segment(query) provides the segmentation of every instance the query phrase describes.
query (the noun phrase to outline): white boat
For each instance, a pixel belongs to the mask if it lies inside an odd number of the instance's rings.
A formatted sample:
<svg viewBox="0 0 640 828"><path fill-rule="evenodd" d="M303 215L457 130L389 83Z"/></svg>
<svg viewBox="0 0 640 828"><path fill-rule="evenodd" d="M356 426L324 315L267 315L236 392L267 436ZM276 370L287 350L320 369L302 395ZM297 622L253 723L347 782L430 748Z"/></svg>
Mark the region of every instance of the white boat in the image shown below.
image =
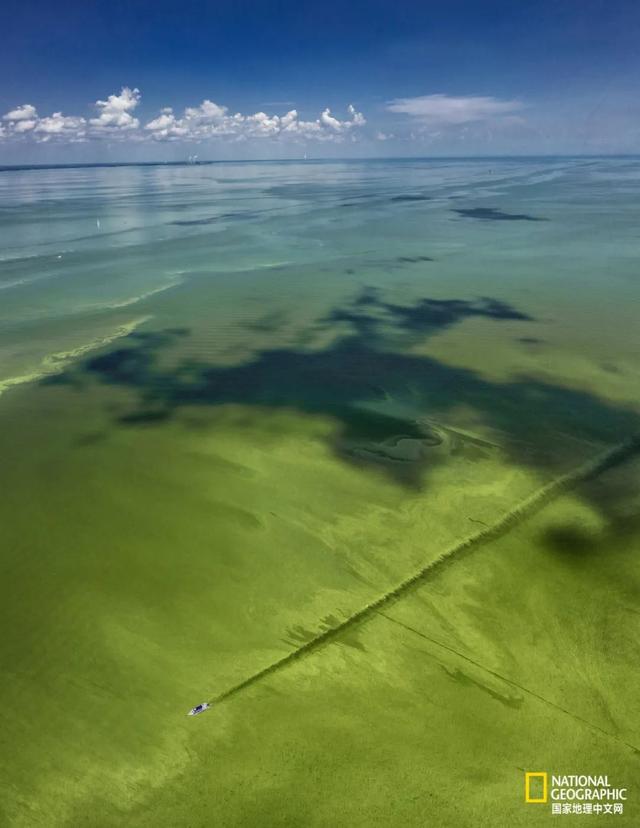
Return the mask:
<svg viewBox="0 0 640 828"><path fill-rule="evenodd" d="M198 715L211 707L211 704L207 702L204 702L191 709L187 715L192 716Z"/></svg>

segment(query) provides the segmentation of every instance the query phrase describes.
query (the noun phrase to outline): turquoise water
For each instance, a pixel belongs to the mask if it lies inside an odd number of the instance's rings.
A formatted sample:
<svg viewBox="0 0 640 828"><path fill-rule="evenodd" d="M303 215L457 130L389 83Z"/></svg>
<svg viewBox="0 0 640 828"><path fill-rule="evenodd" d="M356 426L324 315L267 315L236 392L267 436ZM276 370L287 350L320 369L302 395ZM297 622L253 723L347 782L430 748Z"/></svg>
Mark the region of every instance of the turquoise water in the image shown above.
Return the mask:
<svg viewBox="0 0 640 828"><path fill-rule="evenodd" d="M627 359L628 343L619 339L620 325L631 324L630 304L637 300L635 211L637 207L640 168L635 160L378 161L339 163L258 163L6 171L0 174L0 383L48 371L47 358L87 348L156 313L171 318L173 305L191 303L194 321L203 317L196 297L200 289L207 298L206 316L223 325L214 338L247 348L246 328L239 343L232 323L270 317L280 335L303 328L315 311L351 300L364 288L380 289L399 303L420 299L472 301L482 296L503 300L530 317L564 350L575 340L574 360L583 361L583 347L592 347L604 359ZM527 366L529 354L515 359ZM522 338L539 338L528 330Z"/></svg>
<svg viewBox="0 0 640 828"><path fill-rule="evenodd" d="M381 619L341 636L335 647L286 669L195 720L184 715L194 704L217 697L348 618L468 536L513 513L535 490L640 431L638 227L640 160L578 158L257 163L0 170L0 522L2 540L0 729L0 801L10 825L208 825L213 812L224 825L303 824L309 801L316 801L317 825L338 824L346 807L354 824L393 824L394 787L412 789L395 825L424 825L421 801L434 795L438 824L473 824L473 809L461 815L436 797L482 775L483 785L467 791L469 803L493 792L512 803L515 767L599 769L631 779L627 746L638 741L628 696L636 663L633 606L637 598L637 498L630 469L567 496L530 527L505 538L398 607L393 630ZM427 660L415 632L444 642L441 654ZM427 732L434 762L427 762L416 722ZM352 756L364 733L370 744L357 766ZM515 805L508 824L527 824Z"/></svg>

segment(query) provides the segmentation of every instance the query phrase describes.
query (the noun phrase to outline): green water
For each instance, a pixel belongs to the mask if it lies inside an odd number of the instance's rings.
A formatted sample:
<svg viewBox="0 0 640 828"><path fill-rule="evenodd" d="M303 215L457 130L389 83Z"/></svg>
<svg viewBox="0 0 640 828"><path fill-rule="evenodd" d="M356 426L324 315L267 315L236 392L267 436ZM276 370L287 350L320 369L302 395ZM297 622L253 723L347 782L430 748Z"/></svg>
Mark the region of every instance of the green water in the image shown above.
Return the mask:
<svg viewBox="0 0 640 828"><path fill-rule="evenodd" d="M332 825L529 825L551 819L550 807L523 805L524 770L606 774L631 796L616 824L635 824L640 719L633 694L638 652L638 465L633 458L558 499L496 542L481 547L364 625L350 627L331 644L252 685L200 717L184 715L195 703L215 698L350 616L456 543L504 516L541 486L639 431L637 217L640 165L632 159L294 163L12 171L0 172L0 508L2 583L0 806L9 825Z"/></svg>

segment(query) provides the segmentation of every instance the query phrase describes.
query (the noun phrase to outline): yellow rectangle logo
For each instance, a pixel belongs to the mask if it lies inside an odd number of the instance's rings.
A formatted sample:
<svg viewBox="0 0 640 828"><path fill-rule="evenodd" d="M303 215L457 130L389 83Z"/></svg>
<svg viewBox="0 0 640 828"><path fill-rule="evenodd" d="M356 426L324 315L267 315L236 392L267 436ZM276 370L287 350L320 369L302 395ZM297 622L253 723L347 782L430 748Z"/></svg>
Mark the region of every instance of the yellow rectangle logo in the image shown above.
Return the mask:
<svg viewBox="0 0 640 828"><path fill-rule="evenodd" d="M548 776L547 772L525 772L525 803L531 803L542 804L547 802L548 792ZM541 796L533 797L531 794L531 779L536 779L541 780L542 794Z"/></svg>

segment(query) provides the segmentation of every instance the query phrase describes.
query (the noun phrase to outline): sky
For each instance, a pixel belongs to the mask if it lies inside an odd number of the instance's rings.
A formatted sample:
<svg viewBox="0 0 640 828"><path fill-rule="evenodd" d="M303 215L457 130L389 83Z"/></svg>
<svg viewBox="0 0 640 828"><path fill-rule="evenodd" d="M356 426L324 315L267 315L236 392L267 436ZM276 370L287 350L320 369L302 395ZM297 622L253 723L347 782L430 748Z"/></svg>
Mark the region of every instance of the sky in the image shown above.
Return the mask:
<svg viewBox="0 0 640 828"><path fill-rule="evenodd" d="M60 0L4 0L0 13L0 164L187 160L196 154L201 160L259 158L591 154L639 153L640 149L640 4L637 0L438 0L297 0L180 0Z"/></svg>

